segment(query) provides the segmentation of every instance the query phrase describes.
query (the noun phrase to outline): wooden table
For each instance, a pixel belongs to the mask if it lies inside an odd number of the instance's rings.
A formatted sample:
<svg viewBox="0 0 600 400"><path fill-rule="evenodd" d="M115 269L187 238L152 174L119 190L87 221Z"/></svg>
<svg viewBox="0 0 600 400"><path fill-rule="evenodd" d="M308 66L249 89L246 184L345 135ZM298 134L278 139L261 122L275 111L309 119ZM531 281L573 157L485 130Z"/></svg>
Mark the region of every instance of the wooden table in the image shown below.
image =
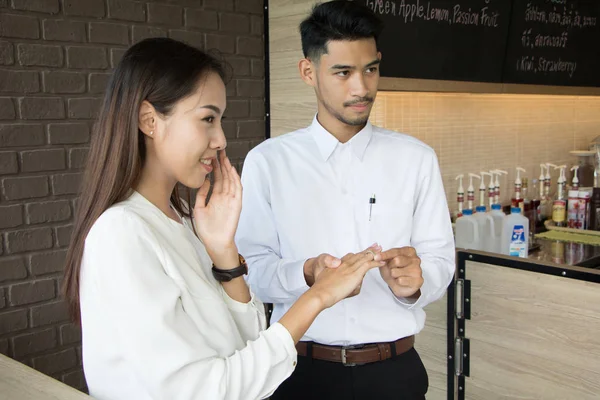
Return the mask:
<svg viewBox="0 0 600 400"><path fill-rule="evenodd" d="M93 399L91 397L29 367L5 356L0 353L0 400L78 400Z"/></svg>

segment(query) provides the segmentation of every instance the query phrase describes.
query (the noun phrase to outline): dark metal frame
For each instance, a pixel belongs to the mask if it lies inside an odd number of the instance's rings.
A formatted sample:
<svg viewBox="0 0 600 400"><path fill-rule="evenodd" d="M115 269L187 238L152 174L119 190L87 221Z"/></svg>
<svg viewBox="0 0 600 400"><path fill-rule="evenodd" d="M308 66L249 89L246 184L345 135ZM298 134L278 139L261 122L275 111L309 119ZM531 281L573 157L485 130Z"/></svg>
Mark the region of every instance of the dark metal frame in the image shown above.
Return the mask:
<svg viewBox="0 0 600 400"><path fill-rule="evenodd" d="M264 103L265 107L265 139L269 139L271 137L270 116L270 73L269 40L269 0L264 0L263 22L264 58L264 69L265 89L264 93L265 99Z"/></svg>
<svg viewBox="0 0 600 400"><path fill-rule="evenodd" d="M466 320L471 317L470 288L470 283L467 279L466 262L470 261L539 273L600 284L600 269L590 269L580 266L563 266L551 263L506 256L498 254L478 251L456 250L456 277L452 282L448 290L447 315L447 354L448 360L447 375L448 400L455 400L455 385L458 385L458 400L465 400L465 376L469 376L470 372L469 359L470 355L468 338L464 342L464 349L463 372L455 383L456 373L456 364L454 347L456 336L466 337ZM456 318L456 280L464 280L465 284L464 293L464 318Z"/></svg>
<svg viewBox="0 0 600 400"><path fill-rule="evenodd" d="M447 303L447 400L454 400L455 372L454 349L454 343L456 335L455 324L455 296L456 280L453 279L448 290Z"/></svg>

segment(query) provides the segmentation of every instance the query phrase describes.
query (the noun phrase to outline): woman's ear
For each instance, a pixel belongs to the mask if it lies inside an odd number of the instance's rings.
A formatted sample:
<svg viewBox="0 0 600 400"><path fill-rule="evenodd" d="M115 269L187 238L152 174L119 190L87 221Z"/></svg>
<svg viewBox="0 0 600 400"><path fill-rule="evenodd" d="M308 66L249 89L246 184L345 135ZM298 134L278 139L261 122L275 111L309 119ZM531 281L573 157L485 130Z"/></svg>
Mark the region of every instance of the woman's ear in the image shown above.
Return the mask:
<svg viewBox="0 0 600 400"><path fill-rule="evenodd" d="M139 114L138 118L138 122L139 128L146 136L153 137L154 133L155 133L157 116L156 111L152 105L148 101L144 100L141 105Z"/></svg>

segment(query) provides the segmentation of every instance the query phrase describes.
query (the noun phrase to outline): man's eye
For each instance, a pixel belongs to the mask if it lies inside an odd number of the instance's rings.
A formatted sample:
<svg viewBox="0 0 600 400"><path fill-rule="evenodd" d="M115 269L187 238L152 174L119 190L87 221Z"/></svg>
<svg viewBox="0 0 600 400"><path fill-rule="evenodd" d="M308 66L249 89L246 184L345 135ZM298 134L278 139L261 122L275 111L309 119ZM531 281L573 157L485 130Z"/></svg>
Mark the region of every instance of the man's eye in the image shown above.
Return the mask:
<svg viewBox="0 0 600 400"><path fill-rule="evenodd" d="M339 76L343 77L348 76L349 72L350 71L339 71L341 72L337 72L336 75Z"/></svg>

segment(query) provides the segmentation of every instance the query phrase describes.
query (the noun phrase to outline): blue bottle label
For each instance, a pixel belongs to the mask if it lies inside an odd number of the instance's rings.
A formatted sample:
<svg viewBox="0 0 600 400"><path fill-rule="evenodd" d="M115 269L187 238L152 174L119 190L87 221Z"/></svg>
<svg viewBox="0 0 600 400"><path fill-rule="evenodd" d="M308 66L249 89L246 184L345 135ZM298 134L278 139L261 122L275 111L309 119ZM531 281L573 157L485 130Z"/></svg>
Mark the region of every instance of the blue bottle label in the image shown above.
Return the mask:
<svg viewBox="0 0 600 400"><path fill-rule="evenodd" d="M525 230L523 225L515 225L512 232L509 250L509 255L524 258L528 255L526 253L527 249L527 244L525 236Z"/></svg>

